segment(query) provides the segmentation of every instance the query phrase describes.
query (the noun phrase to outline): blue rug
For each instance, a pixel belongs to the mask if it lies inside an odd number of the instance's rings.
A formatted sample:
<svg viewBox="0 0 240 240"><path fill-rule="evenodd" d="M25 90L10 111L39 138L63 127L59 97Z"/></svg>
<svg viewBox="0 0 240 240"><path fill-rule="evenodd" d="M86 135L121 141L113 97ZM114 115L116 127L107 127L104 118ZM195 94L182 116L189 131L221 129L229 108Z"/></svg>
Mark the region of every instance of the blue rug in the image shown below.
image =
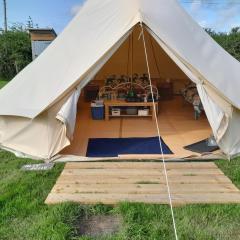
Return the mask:
<svg viewBox="0 0 240 240"><path fill-rule="evenodd" d="M87 152L87 157L117 157L118 155L139 154L161 154L159 143L159 138L157 137L151 137L149 138L103 138L89 139L88 147ZM163 154L168 154L174 154L173 153L165 143L162 139Z"/></svg>

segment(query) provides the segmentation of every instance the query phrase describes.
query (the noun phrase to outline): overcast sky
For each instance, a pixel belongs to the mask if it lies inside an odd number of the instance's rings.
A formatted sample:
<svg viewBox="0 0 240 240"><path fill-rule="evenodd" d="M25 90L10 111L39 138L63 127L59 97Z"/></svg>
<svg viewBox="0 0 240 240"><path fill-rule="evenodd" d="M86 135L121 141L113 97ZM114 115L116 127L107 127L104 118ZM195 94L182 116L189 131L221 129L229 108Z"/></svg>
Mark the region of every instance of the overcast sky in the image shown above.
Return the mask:
<svg viewBox="0 0 240 240"><path fill-rule="evenodd" d="M34 22L38 24L41 27L53 27L58 33L61 32L81 7L85 0L7 0L8 4L8 18L10 24L18 22L21 23L26 23L29 16L31 16ZM212 28L217 31L225 32L236 26L240 26L240 0L178 0L182 5L198 23L204 27ZM3 25L3 21L2 14L0 14L1 19L0 22L0 29ZM2 4L2 0L0 1L1 12L3 12Z"/></svg>

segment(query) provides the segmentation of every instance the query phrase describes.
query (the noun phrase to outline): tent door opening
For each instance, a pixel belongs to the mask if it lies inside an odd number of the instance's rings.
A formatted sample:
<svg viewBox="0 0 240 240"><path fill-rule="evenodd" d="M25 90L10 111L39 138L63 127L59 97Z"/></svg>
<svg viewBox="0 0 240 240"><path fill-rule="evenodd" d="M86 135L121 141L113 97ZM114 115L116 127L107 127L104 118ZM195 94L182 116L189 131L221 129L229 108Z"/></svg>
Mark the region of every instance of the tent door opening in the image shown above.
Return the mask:
<svg viewBox="0 0 240 240"><path fill-rule="evenodd" d="M141 31L140 27L137 25L127 39L106 63L82 91L78 101L76 124L74 135L71 145L62 151L62 154L82 156L87 156L89 145L92 139L130 139L135 138L140 139L144 139L152 138L157 136L156 126L151 116L151 108L127 108L126 106L110 107L109 110L110 117L106 119L106 109L102 109L104 118L101 120L94 119L91 106L91 101L99 97L99 92L103 92L109 82L116 85L122 84L122 90L120 86L111 96L104 96L104 101L127 101L123 98L133 89L136 90L138 85L148 77L143 46L143 42L139 38ZM148 51L153 85L160 96L157 106L158 112L158 121L163 141L173 154L166 154L166 157L173 158L183 158L191 156L200 156L199 154L184 149L184 147L199 141L209 138L212 132L200 100L196 86L159 45L155 40L148 32L146 35L146 43ZM141 153L128 154L123 151L125 157L134 158L139 158L140 156L151 157L158 155L154 152L145 154ZM150 111L144 116L143 112L139 115L139 110L146 110ZM129 85L123 81L130 81ZM132 110L132 115L128 113ZM118 157L122 157L121 153Z"/></svg>

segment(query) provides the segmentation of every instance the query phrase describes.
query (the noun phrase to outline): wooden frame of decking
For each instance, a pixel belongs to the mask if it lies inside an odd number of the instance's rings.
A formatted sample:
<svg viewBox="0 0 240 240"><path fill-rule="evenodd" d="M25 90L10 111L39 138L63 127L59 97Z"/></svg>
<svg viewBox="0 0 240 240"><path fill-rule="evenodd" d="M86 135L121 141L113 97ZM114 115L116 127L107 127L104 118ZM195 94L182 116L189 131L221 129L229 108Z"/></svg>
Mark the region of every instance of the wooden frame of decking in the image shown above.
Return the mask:
<svg viewBox="0 0 240 240"><path fill-rule="evenodd" d="M83 204L96 204L100 203L107 204L115 204L126 201L131 202L141 202L155 204L168 204L168 196L162 163L146 162L119 162L91 163L67 163L61 175L46 200L46 204L53 204L65 202L75 202ZM240 203L240 191L232 183L218 168L213 162L194 162L182 163L167 163L167 170L173 202L174 205L216 203L214 204L227 203Z"/></svg>

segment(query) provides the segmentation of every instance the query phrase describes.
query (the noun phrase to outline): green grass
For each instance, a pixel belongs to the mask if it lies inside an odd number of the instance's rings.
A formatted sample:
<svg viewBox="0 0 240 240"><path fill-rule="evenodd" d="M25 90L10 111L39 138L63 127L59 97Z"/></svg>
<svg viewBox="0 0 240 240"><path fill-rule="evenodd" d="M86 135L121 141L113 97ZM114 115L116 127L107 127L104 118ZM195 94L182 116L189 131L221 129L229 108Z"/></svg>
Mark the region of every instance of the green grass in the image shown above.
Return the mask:
<svg viewBox="0 0 240 240"><path fill-rule="evenodd" d="M4 87L9 81L5 80L0 78L0 89Z"/></svg>
<svg viewBox="0 0 240 240"><path fill-rule="evenodd" d="M36 163L36 161L16 158L13 154L3 151L0 154L0 239L3 240L65 240L63 239L85 240L90 238L76 237L76 231L73 224L82 216L86 216L102 214L120 214L123 218L123 226L120 232L116 236L101 238L105 240L123 240L127 239L138 240L148 240L174 239L170 212L168 206L123 203L115 207L111 207L99 205L95 206L83 206L75 204L65 204L53 206L48 206L43 203L64 166L63 164L55 165L54 169L46 172L24 172L20 170L21 166L27 163ZM176 221L180 240L213 240L217 239L226 240L230 239L235 240L240 239L240 205L234 204L230 205L193 205L175 208ZM226 161L217 161L218 166L231 178L238 187L240 187L240 160L235 160L230 163Z"/></svg>

